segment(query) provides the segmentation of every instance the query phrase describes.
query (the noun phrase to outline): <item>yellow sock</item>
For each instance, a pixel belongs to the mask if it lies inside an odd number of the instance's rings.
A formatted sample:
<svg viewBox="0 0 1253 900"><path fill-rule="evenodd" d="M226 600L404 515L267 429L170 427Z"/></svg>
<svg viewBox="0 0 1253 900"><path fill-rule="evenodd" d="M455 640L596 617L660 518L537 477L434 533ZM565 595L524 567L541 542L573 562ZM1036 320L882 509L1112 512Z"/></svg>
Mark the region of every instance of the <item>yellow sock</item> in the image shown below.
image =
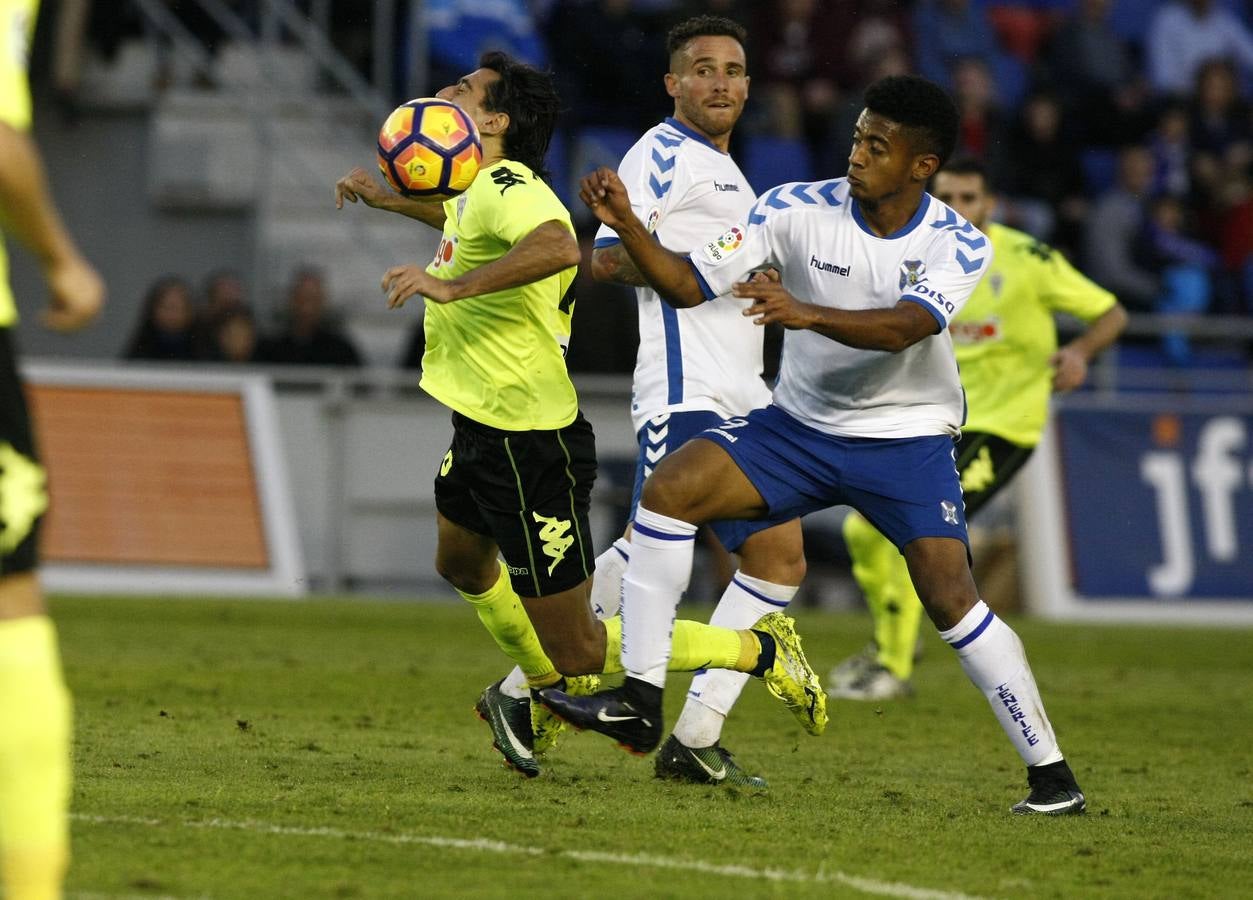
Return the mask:
<svg viewBox="0 0 1253 900"><path fill-rule="evenodd" d="M843 531L852 562L852 572L863 592L874 623L874 636L879 649L877 661L899 678L908 679L912 675L914 647L917 639L922 610L921 603L914 591L905 561L895 546L858 513L852 513L845 519Z"/></svg>
<svg viewBox="0 0 1253 900"><path fill-rule="evenodd" d="M704 668L719 668L745 672L751 671L757 663L761 645L750 630L739 631L681 619L674 622L671 657L667 667L668 671L693 671ZM604 620L606 631L606 657L603 673L622 672L621 654L622 623L620 615Z"/></svg>
<svg viewBox="0 0 1253 900"><path fill-rule="evenodd" d="M924 608L914 589L905 560L894 548L889 560L887 577L891 587L888 593L888 601L882 610L876 613L876 638L879 648L878 661L899 678L907 680L911 677L914 664L914 655ZM882 539L891 546L886 538Z"/></svg>
<svg viewBox="0 0 1253 900"><path fill-rule="evenodd" d="M61 886L68 861L69 840L67 816L70 780L71 703L62 676L54 624L45 615L0 621L0 767L0 894L11 900L54 900L61 896Z"/></svg>
<svg viewBox="0 0 1253 900"><path fill-rule="evenodd" d="M475 610L480 620L499 646L521 669L526 676L530 686L537 689L557 683L561 677L545 653L539 639L518 595L513 591L506 567L501 563L499 580L486 592L478 595L457 591Z"/></svg>

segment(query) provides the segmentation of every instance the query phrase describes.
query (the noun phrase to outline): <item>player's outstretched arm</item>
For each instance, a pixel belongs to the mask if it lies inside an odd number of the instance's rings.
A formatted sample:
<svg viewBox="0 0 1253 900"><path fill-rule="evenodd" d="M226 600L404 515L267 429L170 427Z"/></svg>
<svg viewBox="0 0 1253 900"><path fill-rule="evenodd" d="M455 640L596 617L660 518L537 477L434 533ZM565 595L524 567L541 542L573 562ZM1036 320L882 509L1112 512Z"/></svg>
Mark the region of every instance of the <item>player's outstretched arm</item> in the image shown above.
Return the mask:
<svg viewBox="0 0 1253 900"><path fill-rule="evenodd" d="M504 290L543 279L580 263L581 254L576 240L565 224L555 219L538 226L516 244L503 256L483 266L468 271L453 279L441 280L412 265L394 267L384 274L382 284L389 308L397 308L417 293L439 304Z"/></svg>
<svg viewBox="0 0 1253 900"><path fill-rule="evenodd" d="M843 310L802 302L792 295L777 281L755 278L751 281L734 284L732 291L734 296L754 300L742 313L761 325L777 323L788 329L809 329L847 346L863 349L898 352L937 332L939 327L935 318L917 302L901 301L890 309Z"/></svg>
<svg viewBox="0 0 1253 900"><path fill-rule="evenodd" d="M105 289L103 281L93 267L84 259L65 227L47 188L43 164L37 148L29 136L0 123L0 210L5 226L23 242L39 260L49 291L49 306L43 317L44 324L56 331L69 332L84 327L97 317L103 304Z"/></svg>
<svg viewBox="0 0 1253 900"><path fill-rule="evenodd" d="M1124 307L1117 303L1091 323L1083 332L1052 355L1049 362L1054 368L1053 389L1057 392L1066 392L1080 387L1086 380L1089 364L1098 354L1114 342L1126 327L1128 316Z"/></svg>
<svg viewBox="0 0 1253 900"><path fill-rule="evenodd" d="M629 195L619 176L607 167L602 167L582 178L579 196L601 222L617 232L625 252L645 281L670 305L681 308L696 306L705 299L692 269L687 259L662 247L647 230L631 208Z"/></svg>
<svg viewBox="0 0 1253 900"><path fill-rule="evenodd" d="M342 209L345 200L352 203L362 201L368 206L400 214L442 230L447 217L442 202L413 200L402 197L389 189L360 167L356 167L336 182L335 189L336 209Z"/></svg>

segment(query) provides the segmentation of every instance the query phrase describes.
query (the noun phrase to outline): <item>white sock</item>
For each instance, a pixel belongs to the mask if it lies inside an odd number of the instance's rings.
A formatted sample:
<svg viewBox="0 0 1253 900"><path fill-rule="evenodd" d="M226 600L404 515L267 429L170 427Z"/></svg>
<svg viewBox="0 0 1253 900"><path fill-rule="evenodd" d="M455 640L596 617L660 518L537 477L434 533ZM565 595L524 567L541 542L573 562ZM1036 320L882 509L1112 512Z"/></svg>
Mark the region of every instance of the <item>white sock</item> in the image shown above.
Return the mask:
<svg viewBox="0 0 1253 900"><path fill-rule="evenodd" d="M714 669L695 672L684 707L674 728L674 736L687 747L709 747L719 740L724 721L749 678L749 674L723 669ZM765 615L785 608L798 591L798 586L781 585L761 580L737 571L721 597L709 624L739 630L749 628Z"/></svg>
<svg viewBox="0 0 1253 900"><path fill-rule="evenodd" d="M1021 641L1012 629L1000 619L980 599L954 628L939 633L957 651L963 669L970 679L987 697L1001 725L1019 754L1029 767L1059 761L1063 758L1044 708Z"/></svg>
<svg viewBox="0 0 1253 900"><path fill-rule="evenodd" d="M631 543L624 538L619 537L606 551L599 555L595 561L594 578L589 600L594 615L601 620L607 619L617 614L621 607L623 578L630 557Z"/></svg>
<svg viewBox="0 0 1253 900"><path fill-rule="evenodd" d="M515 666L503 680L501 684L501 691L507 696L517 699L530 698L530 690L529 683L525 675L519 667Z"/></svg>
<svg viewBox="0 0 1253 900"><path fill-rule="evenodd" d="M622 634L621 658L626 674L664 688L667 664L670 657L673 625L678 603L690 580L696 526L652 512L640 506L636 512L632 537L630 561L623 579Z"/></svg>

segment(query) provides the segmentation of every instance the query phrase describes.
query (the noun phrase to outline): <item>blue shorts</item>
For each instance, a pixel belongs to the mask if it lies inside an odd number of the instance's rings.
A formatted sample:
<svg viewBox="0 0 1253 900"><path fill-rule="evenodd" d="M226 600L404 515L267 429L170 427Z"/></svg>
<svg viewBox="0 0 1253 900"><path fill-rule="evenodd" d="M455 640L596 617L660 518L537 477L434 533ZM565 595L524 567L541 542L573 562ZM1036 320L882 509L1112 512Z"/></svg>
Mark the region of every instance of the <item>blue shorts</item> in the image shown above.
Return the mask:
<svg viewBox="0 0 1253 900"><path fill-rule="evenodd" d="M849 505L861 513L900 549L914 539L926 537L954 537L969 546L962 492L955 462L955 440L946 435L891 439L848 438L833 436L809 427L772 404L702 432L699 437L716 443L730 455L766 501L771 521L783 521L837 505Z"/></svg>
<svg viewBox="0 0 1253 900"><path fill-rule="evenodd" d="M639 503L644 482L659 461L693 437L722 422L724 417L711 411L694 410L668 413L650 419L637 434L639 449L631 504L632 516ZM750 535L794 518L790 516L783 518L773 518L754 520L721 520L709 523L711 529L728 552L736 552Z"/></svg>

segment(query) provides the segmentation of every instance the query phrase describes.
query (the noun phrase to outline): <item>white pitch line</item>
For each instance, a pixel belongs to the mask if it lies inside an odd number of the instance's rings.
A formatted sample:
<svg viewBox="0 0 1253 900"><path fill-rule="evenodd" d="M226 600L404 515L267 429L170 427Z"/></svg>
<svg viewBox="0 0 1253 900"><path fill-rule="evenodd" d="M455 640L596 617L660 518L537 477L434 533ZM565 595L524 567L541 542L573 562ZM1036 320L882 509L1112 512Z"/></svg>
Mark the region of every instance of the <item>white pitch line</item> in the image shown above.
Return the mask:
<svg viewBox="0 0 1253 900"><path fill-rule="evenodd" d="M93 824L162 828L172 825L196 829L236 830L260 834L305 837L317 837L398 845L415 845L523 856L553 856L584 862L595 862L644 868L670 869L744 879L815 884L837 883L867 894L911 900L982 900L976 896L958 892L933 889L822 870L816 872L711 863L701 860L643 854L631 854L586 850L549 850L485 838L468 839L434 835L353 831L330 827L289 826L252 820L231 820L221 819L165 821L159 819L127 816L108 816L71 813L73 820Z"/></svg>

